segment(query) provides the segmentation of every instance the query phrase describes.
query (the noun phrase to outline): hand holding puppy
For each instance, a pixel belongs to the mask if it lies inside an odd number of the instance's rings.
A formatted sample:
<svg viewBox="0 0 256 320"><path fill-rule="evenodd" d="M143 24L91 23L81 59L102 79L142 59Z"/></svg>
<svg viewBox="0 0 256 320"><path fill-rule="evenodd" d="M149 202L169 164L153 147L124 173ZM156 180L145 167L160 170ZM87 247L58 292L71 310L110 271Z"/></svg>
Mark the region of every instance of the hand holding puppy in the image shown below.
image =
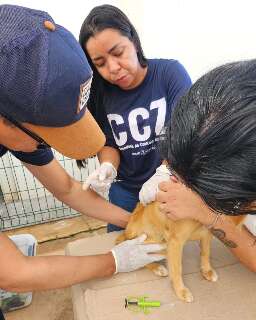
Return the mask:
<svg viewBox="0 0 256 320"><path fill-rule="evenodd" d="M142 187L139 193L139 199L140 201L144 206L156 200L156 194L158 191L158 185L160 182L167 181L170 179L171 174L166 165L161 165L156 169L156 173L142 185Z"/></svg>
<svg viewBox="0 0 256 320"><path fill-rule="evenodd" d="M131 240L127 240L115 246L111 251L114 257L116 266L116 273L121 272L129 272L143 267L146 265L156 261L159 261L165 258L165 256L160 254L152 254L166 248L166 245L154 244L143 244L146 239L148 235L144 234L136 238Z"/></svg>

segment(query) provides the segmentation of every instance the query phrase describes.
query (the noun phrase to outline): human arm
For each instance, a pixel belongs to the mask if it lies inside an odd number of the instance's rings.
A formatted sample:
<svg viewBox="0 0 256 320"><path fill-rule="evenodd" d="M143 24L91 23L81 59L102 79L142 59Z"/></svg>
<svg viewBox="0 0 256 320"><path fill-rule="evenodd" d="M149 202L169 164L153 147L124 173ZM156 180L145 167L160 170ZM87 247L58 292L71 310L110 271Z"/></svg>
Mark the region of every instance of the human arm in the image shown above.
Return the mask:
<svg viewBox="0 0 256 320"><path fill-rule="evenodd" d="M23 292L63 288L94 278L100 278L112 275L117 272L128 272L138 269L151 262L163 259L162 255L152 255L152 253L163 249L163 246L156 244L142 244L146 237L142 236L133 240L126 241L114 247L110 252L103 254L87 256L44 256L28 257L23 255L9 238L0 232L0 287L8 291Z"/></svg>
<svg viewBox="0 0 256 320"><path fill-rule="evenodd" d="M179 61L175 60L167 60L168 62L165 69L165 75L164 75L167 88L167 108L168 108L172 109L176 104L181 97L188 91L192 84L191 79L188 73L184 67Z"/></svg>
<svg viewBox="0 0 256 320"><path fill-rule="evenodd" d="M100 163L102 164L104 162L110 162L115 168L117 170L119 166L120 161L120 157L119 152L116 148L109 146L104 146L97 155Z"/></svg>
<svg viewBox="0 0 256 320"><path fill-rule="evenodd" d="M129 219L128 212L110 203L96 193L92 189L83 190L81 183L73 179L58 162L55 158L50 163L42 166L37 166L23 163L33 175L58 199L77 211L87 215L101 220L107 222L112 223L121 227L125 227Z"/></svg>
<svg viewBox="0 0 256 320"><path fill-rule="evenodd" d="M8 291L23 292L60 288L63 288L89 279L108 276L112 275L115 271L115 262L111 252L105 254L90 256L73 257L71 256L43 256L29 257L25 256L20 252L9 238L0 232L0 287Z"/></svg>
<svg viewBox="0 0 256 320"><path fill-rule="evenodd" d="M226 216L223 214L216 220L216 213L206 205L200 196L180 182L174 177L172 177L169 182L163 182L159 184L159 191L156 198L160 203L158 208L167 215L171 220L187 219L185 218L193 219L198 221L210 229L209 230L223 242L242 263L255 273L256 271L256 237L252 234L243 226L240 228L237 227L231 217Z"/></svg>

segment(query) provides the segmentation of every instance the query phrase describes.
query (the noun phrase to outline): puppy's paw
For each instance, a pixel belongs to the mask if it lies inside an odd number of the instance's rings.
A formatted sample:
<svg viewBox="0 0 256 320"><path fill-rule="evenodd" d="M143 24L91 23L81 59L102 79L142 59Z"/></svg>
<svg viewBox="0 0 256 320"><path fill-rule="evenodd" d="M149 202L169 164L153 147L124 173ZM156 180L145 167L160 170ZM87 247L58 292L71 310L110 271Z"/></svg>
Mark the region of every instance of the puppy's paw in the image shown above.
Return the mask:
<svg viewBox="0 0 256 320"><path fill-rule="evenodd" d="M202 276L207 280L212 282L216 282L218 280L218 276L215 270L213 269L209 269L211 270L201 270Z"/></svg>
<svg viewBox="0 0 256 320"><path fill-rule="evenodd" d="M153 273L156 274L158 276L164 277L168 276L168 270L165 266L161 265L159 265L151 271L155 272Z"/></svg>
<svg viewBox="0 0 256 320"><path fill-rule="evenodd" d="M184 301L189 303L192 302L193 302L193 296L191 292L188 288L184 287L182 289L176 290L176 293L178 297L179 298Z"/></svg>

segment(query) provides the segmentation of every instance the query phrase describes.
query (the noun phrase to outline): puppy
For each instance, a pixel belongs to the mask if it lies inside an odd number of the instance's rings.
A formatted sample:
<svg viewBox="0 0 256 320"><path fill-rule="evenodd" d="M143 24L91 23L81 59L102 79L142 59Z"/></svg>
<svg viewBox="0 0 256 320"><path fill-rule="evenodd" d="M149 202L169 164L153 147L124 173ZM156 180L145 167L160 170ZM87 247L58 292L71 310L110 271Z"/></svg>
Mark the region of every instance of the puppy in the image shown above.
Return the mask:
<svg viewBox="0 0 256 320"><path fill-rule="evenodd" d="M147 243L167 243L167 249L165 253L167 257L168 267L171 281L176 295L182 300L186 302L193 302L193 296L189 289L184 285L182 277L182 254L184 244L189 240L199 240L201 249L201 272L203 277L209 281L217 281L218 276L210 263L210 246L212 235L207 228L195 220L189 219L185 219L177 221L173 221L168 218L158 210L158 204L154 202L145 207L139 203L136 207L132 214L128 224L124 232L117 238L116 242L119 243L125 240L134 238L144 233L147 234ZM146 267L151 270L157 275L162 276L168 276L168 270L162 265L158 263L152 263L146 266ZM243 218L235 216L236 224L240 223Z"/></svg>

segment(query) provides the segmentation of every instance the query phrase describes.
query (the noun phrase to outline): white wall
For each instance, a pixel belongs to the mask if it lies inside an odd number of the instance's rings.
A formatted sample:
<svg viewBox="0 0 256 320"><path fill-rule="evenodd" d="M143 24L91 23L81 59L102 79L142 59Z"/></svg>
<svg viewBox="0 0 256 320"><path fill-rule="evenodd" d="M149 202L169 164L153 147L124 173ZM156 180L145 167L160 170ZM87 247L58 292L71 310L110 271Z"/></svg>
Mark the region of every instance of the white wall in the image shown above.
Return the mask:
<svg viewBox="0 0 256 320"><path fill-rule="evenodd" d="M158 0L155 2L144 0L144 23L141 32L141 36L146 54L150 57L164 57L175 58L179 60L184 64L194 80L207 71L212 68L223 63L235 60L254 58L256 51L256 21L255 17L256 7L256 2L252 0L177 0Z"/></svg>
<svg viewBox="0 0 256 320"><path fill-rule="evenodd" d="M144 0L114 0L110 1L94 0L59 1L49 0L40 1L30 0L7 0L8 3L26 6L47 11L52 15L56 22L65 26L78 38L80 27L89 10L96 5L107 3L119 6L129 17L137 28L140 35L145 53L149 57L156 57L175 58L184 64L194 80L210 69L220 64L230 61L255 57L256 48L256 21L255 17L256 7L256 2L252 0L161 0L154 1Z"/></svg>

